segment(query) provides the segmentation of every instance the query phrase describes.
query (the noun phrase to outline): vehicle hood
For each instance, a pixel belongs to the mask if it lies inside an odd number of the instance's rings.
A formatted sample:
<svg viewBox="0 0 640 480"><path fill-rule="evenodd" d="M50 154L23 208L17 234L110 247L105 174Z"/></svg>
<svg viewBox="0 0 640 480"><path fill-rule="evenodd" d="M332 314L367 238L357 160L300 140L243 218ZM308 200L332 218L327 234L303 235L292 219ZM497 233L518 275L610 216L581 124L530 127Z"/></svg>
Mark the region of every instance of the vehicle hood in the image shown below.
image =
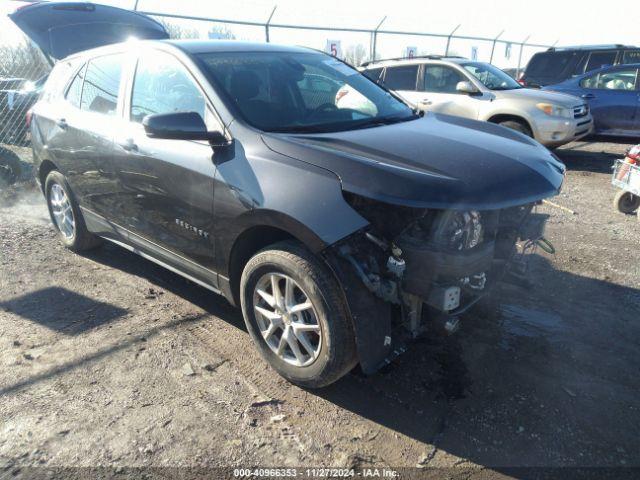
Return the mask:
<svg viewBox="0 0 640 480"><path fill-rule="evenodd" d="M124 41L131 37L142 39L168 39L169 35L161 24L142 14L118 8L98 4L66 2L37 2L24 4L8 15L12 21L35 43L52 62L81 51Z"/></svg>
<svg viewBox="0 0 640 480"><path fill-rule="evenodd" d="M532 103L550 103L568 108L572 108L581 105L585 102L579 98L571 95L537 89L523 88L521 89L498 91L491 92L496 95L496 98L501 99L521 101L529 101Z"/></svg>
<svg viewBox="0 0 640 480"><path fill-rule="evenodd" d="M424 118L391 125L333 133L304 135L264 133L262 138L269 148L284 155L327 169L339 176L344 191L391 204L423 208L441 208L491 210L529 203L558 194L564 179L564 165L547 149L533 140L519 133L494 124L438 114L427 114Z"/></svg>

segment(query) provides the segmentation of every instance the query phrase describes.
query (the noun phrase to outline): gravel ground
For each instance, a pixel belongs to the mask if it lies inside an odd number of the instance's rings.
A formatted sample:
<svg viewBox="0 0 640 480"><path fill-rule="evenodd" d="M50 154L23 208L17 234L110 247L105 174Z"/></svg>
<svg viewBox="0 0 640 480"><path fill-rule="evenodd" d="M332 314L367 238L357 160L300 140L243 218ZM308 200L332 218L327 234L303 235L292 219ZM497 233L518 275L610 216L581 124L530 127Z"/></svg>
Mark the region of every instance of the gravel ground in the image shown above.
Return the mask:
<svg viewBox="0 0 640 480"><path fill-rule="evenodd" d="M0 476L30 478L44 467L167 467L266 466L419 467L428 472L473 478L526 478L512 467L615 467L616 479L640 466L639 360L640 256L637 245L640 226L635 217L613 212L611 204L615 191L610 185L610 164L630 145L595 141L574 143L557 151L569 168L566 185L555 203L576 211L576 215L546 205L540 209L552 215L547 234L558 253L534 255L531 290L504 287L495 292L492 303L464 317L461 331L453 337L422 339L392 365L371 378L352 373L333 386L319 391L306 391L287 384L266 366L252 346L239 313L218 296L111 244L82 257L65 250L56 239L39 192L27 183L0 192Z"/></svg>

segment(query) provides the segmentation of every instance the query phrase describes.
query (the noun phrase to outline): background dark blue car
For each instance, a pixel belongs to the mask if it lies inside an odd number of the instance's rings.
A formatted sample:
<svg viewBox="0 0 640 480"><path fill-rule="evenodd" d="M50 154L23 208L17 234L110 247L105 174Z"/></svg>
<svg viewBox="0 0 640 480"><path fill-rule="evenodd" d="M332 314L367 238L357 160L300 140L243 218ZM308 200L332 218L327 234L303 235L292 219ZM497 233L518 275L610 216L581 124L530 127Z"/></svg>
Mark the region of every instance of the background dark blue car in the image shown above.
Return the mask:
<svg viewBox="0 0 640 480"><path fill-rule="evenodd" d="M604 135L627 136L640 137L640 63L615 66L607 66L572 78L560 83L544 87L545 90L551 90L575 95L588 100L594 120L595 128L595 133Z"/></svg>

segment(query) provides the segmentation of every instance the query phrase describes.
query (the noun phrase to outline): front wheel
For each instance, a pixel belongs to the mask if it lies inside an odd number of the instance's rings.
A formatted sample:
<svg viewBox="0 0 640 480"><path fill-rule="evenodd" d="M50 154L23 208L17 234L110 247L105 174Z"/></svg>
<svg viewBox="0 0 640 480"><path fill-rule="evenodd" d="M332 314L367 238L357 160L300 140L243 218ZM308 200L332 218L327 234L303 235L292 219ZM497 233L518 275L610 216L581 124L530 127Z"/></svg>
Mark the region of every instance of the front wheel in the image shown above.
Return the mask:
<svg viewBox="0 0 640 480"><path fill-rule="evenodd" d="M357 361L353 328L339 285L327 267L303 247L290 241L271 246L252 257L245 267L241 279L241 301L244 318L249 332L260 353L277 372L288 380L303 387L317 388L332 384L354 367Z"/></svg>
<svg viewBox="0 0 640 480"><path fill-rule="evenodd" d="M622 190L615 195L613 203L614 208L620 212L627 214L631 214L640 208L640 197L626 191Z"/></svg>
<svg viewBox="0 0 640 480"><path fill-rule="evenodd" d="M64 176L60 172L53 170L47 177L45 183L45 195L49 212L52 222L58 231L63 244L68 248L77 252L88 250L97 247L101 243L100 239L87 230L82 213Z"/></svg>
<svg viewBox="0 0 640 480"><path fill-rule="evenodd" d="M517 131L526 135L529 137L533 138L533 134L531 130L527 125L520 121L514 120L504 121L498 124L502 126Z"/></svg>

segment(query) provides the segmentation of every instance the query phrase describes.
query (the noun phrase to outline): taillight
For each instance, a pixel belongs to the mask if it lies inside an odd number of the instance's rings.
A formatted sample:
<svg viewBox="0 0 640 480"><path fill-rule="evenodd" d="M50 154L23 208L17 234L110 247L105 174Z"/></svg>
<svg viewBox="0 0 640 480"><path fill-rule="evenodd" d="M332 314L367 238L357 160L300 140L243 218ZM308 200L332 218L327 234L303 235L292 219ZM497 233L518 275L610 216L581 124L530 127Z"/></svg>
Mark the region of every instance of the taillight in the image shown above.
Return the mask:
<svg viewBox="0 0 640 480"><path fill-rule="evenodd" d="M517 80L518 83L523 86L526 86L526 81L522 78L521 78Z"/></svg>
<svg viewBox="0 0 640 480"><path fill-rule="evenodd" d="M27 129L29 129L31 124L33 114L32 109L29 109L26 113L25 117L26 125Z"/></svg>
<svg viewBox="0 0 640 480"><path fill-rule="evenodd" d="M635 164L640 163L640 145L636 145L630 149L626 155L626 159L625 159L627 163Z"/></svg>

